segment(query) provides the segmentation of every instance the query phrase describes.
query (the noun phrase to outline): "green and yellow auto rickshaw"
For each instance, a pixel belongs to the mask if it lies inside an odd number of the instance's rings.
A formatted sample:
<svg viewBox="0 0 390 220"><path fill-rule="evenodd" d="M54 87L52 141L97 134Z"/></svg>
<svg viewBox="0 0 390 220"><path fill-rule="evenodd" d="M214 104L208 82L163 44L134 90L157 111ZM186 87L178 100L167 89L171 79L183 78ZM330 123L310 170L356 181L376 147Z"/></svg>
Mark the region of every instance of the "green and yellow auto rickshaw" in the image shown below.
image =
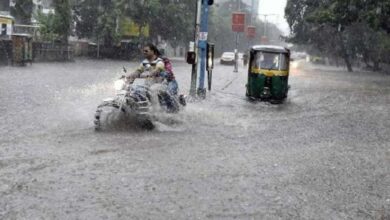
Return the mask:
<svg viewBox="0 0 390 220"><path fill-rule="evenodd" d="M251 100L260 100L269 101L272 103L281 103L287 96L289 87L288 82L289 72L290 50L280 46L262 45L252 46L250 52L248 74L248 82L246 86L246 96Z"/></svg>

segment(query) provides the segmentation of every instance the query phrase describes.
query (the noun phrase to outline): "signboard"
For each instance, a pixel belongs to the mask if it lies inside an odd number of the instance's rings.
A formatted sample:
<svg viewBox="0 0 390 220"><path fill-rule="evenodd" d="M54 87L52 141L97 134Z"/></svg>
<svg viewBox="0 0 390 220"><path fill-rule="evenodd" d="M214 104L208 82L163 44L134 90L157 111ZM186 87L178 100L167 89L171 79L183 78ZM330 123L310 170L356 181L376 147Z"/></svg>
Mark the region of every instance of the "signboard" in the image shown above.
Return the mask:
<svg viewBox="0 0 390 220"><path fill-rule="evenodd" d="M139 37L141 33L143 37L149 37L149 26L148 24L140 29L140 26L129 18L127 17L122 19L120 29L121 27L121 33L123 37Z"/></svg>
<svg viewBox="0 0 390 220"><path fill-rule="evenodd" d="M256 34L256 27L254 26L249 26L248 25L246 34L248 38L254 38Z"/></svg>
<svg viewBox="0 0 390 220"><path fill-rule="evenodd" d="M0 15L0 23L7 24L12 24L13 20L12 18L8 17L4 17Z"/></svg>
<svg viewBox="0 0 390 220"><path fill-rule="evenodd" d="M245 30L245 13L241 12L233 12L232 15L232 31L235 32L244 32Z"/></svg>
<svg viewBox="0 0 390 220"><path fill-rule="evenodd" d="M268 38L266 36L262 36L260 41L261 41L262 44L267 44L268 42Z"/></svg>
<svg viewBox="0 0 390 220"><path fill-rule="evenodd" d="M199 32L199 40L203 41L207 41L208 33L209 32Z"/></svg>

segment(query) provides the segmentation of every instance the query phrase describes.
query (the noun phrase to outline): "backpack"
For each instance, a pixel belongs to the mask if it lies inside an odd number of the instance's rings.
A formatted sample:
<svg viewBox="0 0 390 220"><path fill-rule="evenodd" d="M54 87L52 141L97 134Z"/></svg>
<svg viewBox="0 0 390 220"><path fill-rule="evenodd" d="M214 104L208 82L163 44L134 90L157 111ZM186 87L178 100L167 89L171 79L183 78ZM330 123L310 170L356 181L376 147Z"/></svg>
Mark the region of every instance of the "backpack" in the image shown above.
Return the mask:
<svg viewBox="0 0 390 220"><path fill-rule="evenodd" d="M175 78L173 72L172 64L169 58L168 58L164 56L165 57L161 57L162 61L163 60L165 68L165 71L167 75L166 77L168 81L174 80Z"/></svg>
<svg viewBox="0 0 390 220"><path fill-rule="evenodd" d="M170 58L165 57L161 57L162 61L163 60L165 67L166 72L174 73L173 72L173 70L171 62L169 59Z"/></svg>

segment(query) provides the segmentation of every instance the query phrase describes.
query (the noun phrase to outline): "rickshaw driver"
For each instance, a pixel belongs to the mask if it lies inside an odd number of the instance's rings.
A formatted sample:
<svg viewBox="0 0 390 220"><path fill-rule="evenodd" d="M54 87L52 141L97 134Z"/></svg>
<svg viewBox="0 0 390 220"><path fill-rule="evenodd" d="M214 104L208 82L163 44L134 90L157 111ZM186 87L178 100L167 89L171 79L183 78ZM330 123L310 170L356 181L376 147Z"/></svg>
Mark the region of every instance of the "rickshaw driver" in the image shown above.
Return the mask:
<svg viewBox="0 0 390 220"><path fill-rule="evenodd" d="M258 63L260 64L260 68L265 69L276 69L278 66L278 56L271 53L262 53L259 58L260 58Z"/></svg>

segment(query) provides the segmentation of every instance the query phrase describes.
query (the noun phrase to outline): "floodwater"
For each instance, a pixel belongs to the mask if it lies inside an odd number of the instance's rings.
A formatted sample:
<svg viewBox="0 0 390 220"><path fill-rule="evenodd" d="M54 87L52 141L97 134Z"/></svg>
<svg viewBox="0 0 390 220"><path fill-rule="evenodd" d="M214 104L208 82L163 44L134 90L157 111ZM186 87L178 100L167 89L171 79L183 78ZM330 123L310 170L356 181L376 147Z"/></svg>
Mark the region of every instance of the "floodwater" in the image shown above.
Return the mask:
<svg viewBox="0 0 390 220"><path fill-rule="evenodd" d="M238 73L233 73L233 67L216 64L213 74L213 87L205 100L191 100L183 111L177 114L161 115L155 130L147 131L137 128L115 129L104 132L94 132L93 121L96 107L102 100L114 94L113 83L121 74L122 66L135 67L136 63L106 60L79 60L71 63L37 63L24 67L0 67L0 219L386 219L390 218L390 76L371 72L346 72L342 69L299 63L299 67L291 70L289 82L291 86L287 100L281 105L246 101L245 96L246 71L241 65ZM173 60L174 69L182 93L188 94L190 84L190 66L181 60Z"/></svg>

